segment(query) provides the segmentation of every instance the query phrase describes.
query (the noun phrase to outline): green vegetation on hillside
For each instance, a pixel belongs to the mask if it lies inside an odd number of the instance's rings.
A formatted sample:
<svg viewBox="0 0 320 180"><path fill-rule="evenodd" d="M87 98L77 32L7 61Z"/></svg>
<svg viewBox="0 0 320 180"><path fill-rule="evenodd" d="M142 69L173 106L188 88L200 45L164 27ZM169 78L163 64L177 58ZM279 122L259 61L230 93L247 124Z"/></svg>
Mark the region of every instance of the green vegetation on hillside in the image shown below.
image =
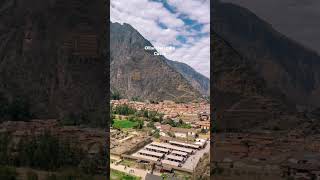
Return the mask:
<svg viewBox="0 0 320 180"><path fill-rule="evenodd" d="M139 111L133 108L128 105L124 104L125 105L120 105L113 107L112 108L112 113L115 114L128 116L129 115L133 115L137 117L141 117L146 118L152 121L156 122L160 122L163 120L163 116L165 116L161 113L156 112L158 111L150 111L145 109L139 110Z"/></svg>
<svg viewBox="0 0 320 180"><path fill-rule="evenodd" d="M113 107L112 112L112 113L122 115L131 115L136 113L136 110L132 108L127 105L121 105Z"/></svg>
<svg viewBox="0 0 320 180"><path fill-rule="evenodd" d="M164 122L167 124L171 125L173 127L186 128L190 129L191 127L191 125L184 122L180 119L177 121L175 121L171 119L168 119Z"/></svg>

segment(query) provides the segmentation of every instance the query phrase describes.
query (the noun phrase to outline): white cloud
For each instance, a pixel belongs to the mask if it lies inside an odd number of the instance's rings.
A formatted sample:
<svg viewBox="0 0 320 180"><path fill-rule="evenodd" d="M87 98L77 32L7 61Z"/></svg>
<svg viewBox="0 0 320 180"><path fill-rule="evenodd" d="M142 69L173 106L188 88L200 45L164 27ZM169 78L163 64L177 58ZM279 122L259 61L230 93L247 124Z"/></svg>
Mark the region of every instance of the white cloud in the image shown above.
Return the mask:
<svg viewBox="0 0 320 180"><path fill-rule="evenodd" d="M172 13L165 8L162 3L155 2L151 2L147 0L111 0L110 17L111 22L127 23L131 25L136 29L155 46L166 46L175 45L180 47L171 52L166 52L166 57L169 59L186 63L205 76L210 77L210 42L209 35L202 37L195 38L200 33L208 33L210 28L209 24L210 22L210 8L207 0L203 1L199 0L190 0L186 1L176 0L173 1L169 0L168 3L176 8L177 13ZM177 17L182 14L186 15L192 19L204 25L201 31L191 30L193 31L188 30L187 25L182 20ZM177 36L183 36L187 39L187 44L184 44L177 40ZM158 21L162 23L168 28L163 30L158 24Z"/></svg>
<svg viewBox="0 0 320 180"><path fill-rule="evenodd" d="M205 24L210 23L210 0L187 0L189 1L183 0L168 0L168 3L173 6L177 9L178 13L183 13L187 15L192 19Z"/></svg>

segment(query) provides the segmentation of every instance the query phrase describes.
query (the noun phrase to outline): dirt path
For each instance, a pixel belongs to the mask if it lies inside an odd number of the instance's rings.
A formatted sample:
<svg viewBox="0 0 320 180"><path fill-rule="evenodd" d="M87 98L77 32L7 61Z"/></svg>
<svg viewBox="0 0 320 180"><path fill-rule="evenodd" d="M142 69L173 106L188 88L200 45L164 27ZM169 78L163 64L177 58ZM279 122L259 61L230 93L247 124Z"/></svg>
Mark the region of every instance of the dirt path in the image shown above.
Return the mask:
<svg viewBox="0 0 320 180"><path fill-rule="evenodd" d="M139 169L128 167L125 169L125 166L121 165L110 164L110 168L116 170L129 174L141 177L143 179L141 180L145 180L146 175L148 172L148 171L140 169Z"/></svg>

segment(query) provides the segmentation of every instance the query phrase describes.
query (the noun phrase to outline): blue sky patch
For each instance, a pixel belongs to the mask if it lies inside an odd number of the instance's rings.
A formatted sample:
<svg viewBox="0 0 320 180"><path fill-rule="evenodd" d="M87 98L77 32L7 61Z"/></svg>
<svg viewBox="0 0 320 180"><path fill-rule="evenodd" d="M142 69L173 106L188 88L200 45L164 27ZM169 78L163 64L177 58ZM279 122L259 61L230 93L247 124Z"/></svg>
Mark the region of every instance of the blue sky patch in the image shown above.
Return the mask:
<svg viewBox="0 0 320 180"><path fill-rule="evenodd" d="M186 37L182 35L178 35L177 37L176 35L176 38L179 42L184 44L187 43L187 38Z"/></svg>
<svg viewBox="0 0 320 180"><path fill-rule="evenodd" d="M158 20L157 21L156 23L159 24L157 25L163 29L168 29L167 25L163 23Z"/></svg>

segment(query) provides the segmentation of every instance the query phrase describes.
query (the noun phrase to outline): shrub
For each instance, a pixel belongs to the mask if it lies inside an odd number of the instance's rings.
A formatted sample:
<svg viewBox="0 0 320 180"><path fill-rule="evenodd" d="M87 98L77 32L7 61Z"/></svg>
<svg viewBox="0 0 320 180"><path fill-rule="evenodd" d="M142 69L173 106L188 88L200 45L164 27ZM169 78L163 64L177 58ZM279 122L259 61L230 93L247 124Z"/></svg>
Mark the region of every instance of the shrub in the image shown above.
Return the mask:
<svg viewBox="0 0 320 180"><path fill-rule="evenodd" d="M114 100L120 100L121 98L121 96L119 92L117 91L113 91L115 92L111 93L111 99Z"/></svg>

